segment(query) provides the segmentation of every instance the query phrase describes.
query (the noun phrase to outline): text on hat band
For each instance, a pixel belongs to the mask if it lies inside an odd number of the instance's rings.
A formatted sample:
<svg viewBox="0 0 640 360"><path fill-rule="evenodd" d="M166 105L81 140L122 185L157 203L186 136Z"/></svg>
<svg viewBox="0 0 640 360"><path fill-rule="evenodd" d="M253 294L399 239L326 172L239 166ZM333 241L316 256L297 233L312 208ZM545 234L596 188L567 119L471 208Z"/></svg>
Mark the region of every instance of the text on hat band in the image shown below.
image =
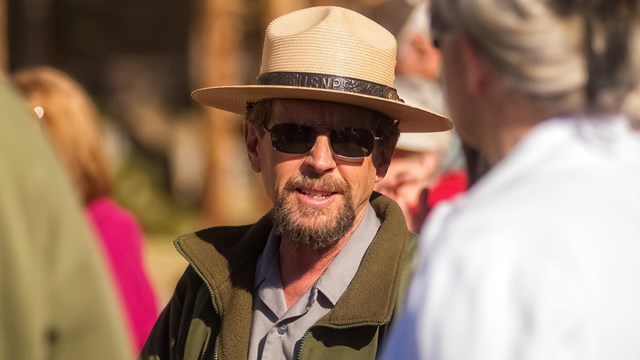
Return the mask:
<svg viewBox="0 0 640 360"><path fill-rule="evenodd" d="M403 102L398 95L396 89L383 85L359 79L323 74L299 72L268 72L259 76L257 80L259 85L293 86L334 90L373 96Z"/></svg>

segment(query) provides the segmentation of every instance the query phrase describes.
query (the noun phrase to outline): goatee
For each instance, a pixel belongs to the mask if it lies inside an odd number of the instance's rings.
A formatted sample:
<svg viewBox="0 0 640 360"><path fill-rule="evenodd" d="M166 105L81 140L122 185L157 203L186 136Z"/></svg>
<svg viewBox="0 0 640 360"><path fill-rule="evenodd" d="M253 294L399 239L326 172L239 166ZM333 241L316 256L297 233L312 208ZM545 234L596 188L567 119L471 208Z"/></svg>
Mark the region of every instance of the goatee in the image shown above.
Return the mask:
<svg viewBox="0 0 640 360"><path fill-rule="evenodd" d="M306 176L297 176L290 179L286 184L283 192L276 201L272 214L274 228L277 234L294 242L318 250L325 249L344 237L354 224L355 218L355 210L351 201L350 190L345 184L341 184L326 178L313 178ZM344 198L343 206L339 210L333 222L312 226L304 223L301 219L319 219L325 216L325 209L303 206L294 206L289 202L294 200L292 195L300 188L311 188L313 187L339 194Z"/></svg>

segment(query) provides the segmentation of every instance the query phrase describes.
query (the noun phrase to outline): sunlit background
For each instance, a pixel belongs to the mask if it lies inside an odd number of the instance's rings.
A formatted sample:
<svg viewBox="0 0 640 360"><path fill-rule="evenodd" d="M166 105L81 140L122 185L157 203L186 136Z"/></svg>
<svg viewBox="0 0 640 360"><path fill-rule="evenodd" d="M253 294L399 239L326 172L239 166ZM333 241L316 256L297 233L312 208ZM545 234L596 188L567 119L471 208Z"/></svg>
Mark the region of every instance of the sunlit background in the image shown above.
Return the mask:
<svg viewBox="0 0 640 360"><path fill-rule="evenodd" d="M301 8L317 5L338 5L359 11L380 23L396 35L409 14L415 0L351 0L347 1L295 0L39 0L0 0L0 46L5 48L9 57L0 60L9 71L32 65L49 65L63 70L83 85L97 104L102 115L107 149L117 174L115 199L135 215L145 230L147 266L162 305L167 300L186 264L174 250L171 243L177 236L206 226L243 224L255 221L269 209L270 204L264 195L261 182L248 166L240 135L241 123L236 115L203 108L190 99L190 90L205 86L256 83L264 28L276 16Z"/></svg>

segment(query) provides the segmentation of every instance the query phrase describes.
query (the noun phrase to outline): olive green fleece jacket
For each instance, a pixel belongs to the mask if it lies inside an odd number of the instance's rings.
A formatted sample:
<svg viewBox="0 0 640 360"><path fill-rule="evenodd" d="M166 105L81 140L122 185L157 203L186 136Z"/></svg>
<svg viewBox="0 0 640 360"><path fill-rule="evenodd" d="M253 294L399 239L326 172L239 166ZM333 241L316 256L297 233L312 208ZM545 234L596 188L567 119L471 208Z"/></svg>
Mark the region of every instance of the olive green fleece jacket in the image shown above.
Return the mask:
<svg viewBox="0 0 640 360"><path fill-rule="evenodd" d="M123 316L96 241L93 237L70 182L33 116L32 112L7 82L0 78L0 360L78 360L83 359L128 360L134 357Z"/></svg>
<svg viewBox="0 0 640 360"><path fill-rule="evenodd" d="M190 265L179 281L172 299L162 313L141 353L140 359L247 359L250 341L255 270L258 258L265 246L272 225L269 214L255 224L247 226L211 228L179 238L176 242L177 249L186 258ZM400 304L410 275L417 236L408 230L401 210L395 202L375 192L370 201L382 225L369 247L353 280L334 308L307 331L296 351L296 359L375 359L389 325Z"/></svg>

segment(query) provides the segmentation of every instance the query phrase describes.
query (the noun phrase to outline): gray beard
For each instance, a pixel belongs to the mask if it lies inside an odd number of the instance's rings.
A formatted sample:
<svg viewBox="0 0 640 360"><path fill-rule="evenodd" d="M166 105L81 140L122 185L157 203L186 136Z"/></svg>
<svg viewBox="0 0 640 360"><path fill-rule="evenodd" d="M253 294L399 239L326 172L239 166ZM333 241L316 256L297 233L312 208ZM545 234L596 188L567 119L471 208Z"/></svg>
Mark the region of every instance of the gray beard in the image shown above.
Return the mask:
<svg viewBox="0 0 640 360"><path fill-rule="evenodd" d="M272 212L272 217L276 234L293 242L316 250L320 250L328 248L346 235L353 225L355 220L355 210L351 200L350 191L347 187L336 184L321 178L315 179L303 176L299 176L289 180L285 186L283 194L277 199ZM331 189L335 192L339 192L345 199L344 206L339 211L334 223L316 228L311 228L301 223L298 219L303 218L315 218L324 215L323 209L305 207L296 211L286 200L289 196L298 187L308 186L319 181L325 189Z"/></svg>

